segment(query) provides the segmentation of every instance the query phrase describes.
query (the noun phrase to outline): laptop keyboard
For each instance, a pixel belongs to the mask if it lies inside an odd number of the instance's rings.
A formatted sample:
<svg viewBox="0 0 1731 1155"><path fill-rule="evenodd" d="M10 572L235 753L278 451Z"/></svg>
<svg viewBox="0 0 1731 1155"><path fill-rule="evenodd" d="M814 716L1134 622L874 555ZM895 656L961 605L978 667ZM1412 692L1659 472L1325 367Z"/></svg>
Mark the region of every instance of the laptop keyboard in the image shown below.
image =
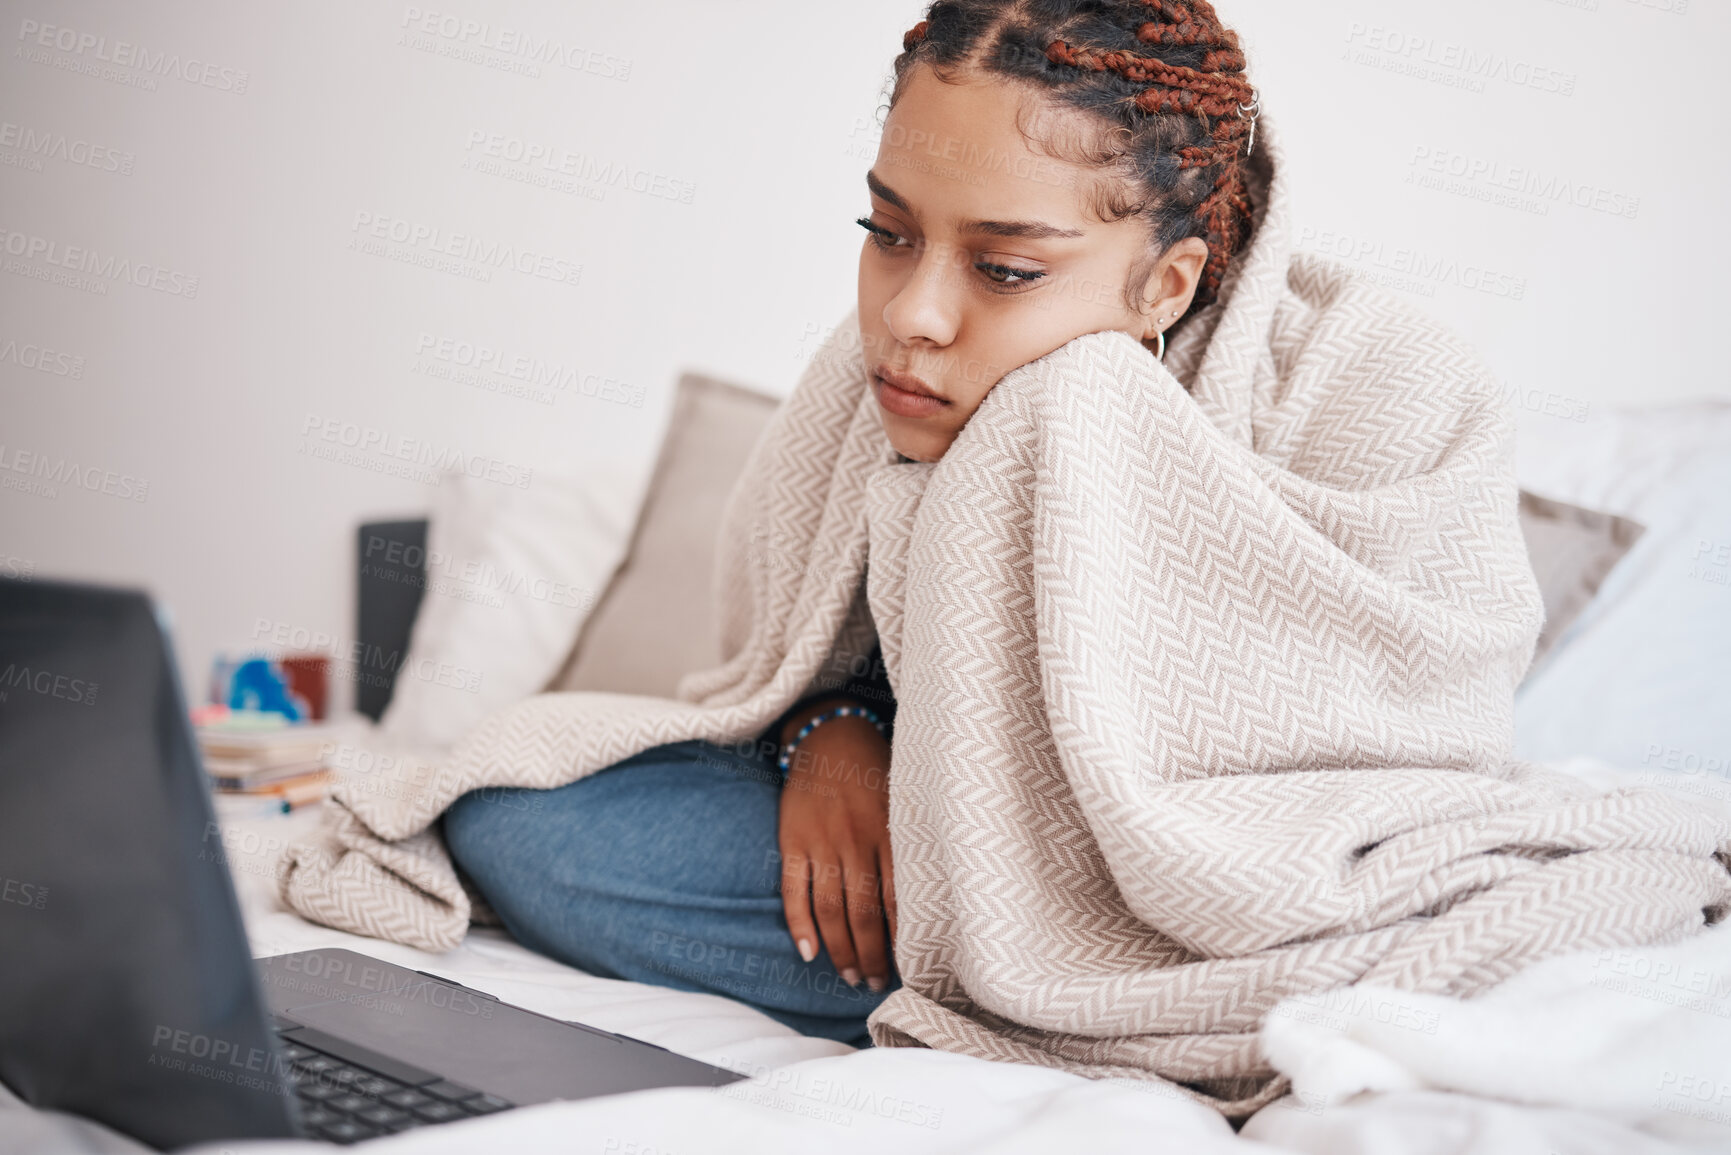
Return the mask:
<svg viewBox="0 0 1731 1155"><path fill-rule="evenodd" d="M344 1144L429 1125L495 1113L515 1106L503 1099L433 1075L414 1083L366 1068L306 1044L304 1037L283 1037L282 1042L307 1132L318 1137Z"/></svg>

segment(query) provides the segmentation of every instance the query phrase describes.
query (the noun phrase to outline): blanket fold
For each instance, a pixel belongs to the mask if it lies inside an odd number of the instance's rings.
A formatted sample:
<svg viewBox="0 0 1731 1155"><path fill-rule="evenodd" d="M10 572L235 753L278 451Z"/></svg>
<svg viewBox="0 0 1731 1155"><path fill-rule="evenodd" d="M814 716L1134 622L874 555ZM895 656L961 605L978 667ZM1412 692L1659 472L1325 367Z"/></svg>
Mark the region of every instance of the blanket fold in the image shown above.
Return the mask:
<svg viewBox="0 0 1731 1155"><path fill-rule="evenodd" d="M1558 952L1678 940L1731 910L1731 827L1649 791L1595 795L1545 768L1511 760L1513 691L1532 656L1543 610L1516 518L1512 419L1493 381L1453 336L1336 267L1291 252L1277 136L1264 128L1256 155L1258 225L1216 303L1184 324L1162 363L1124 333L1087 334L1002 378L938 463L900 462L882 432L851 317L824 346L750 455L721 530L716 586L725 662L682 680L674 700L592 693L540 695L491 717L443 760L394 763L384 782L353 775L333 793L327 844L291 850L283 898L313 920L439 950L461 940L470 906L430 825L464 791L499 786L556 787L666 741L750 739L794 701L880 642L898 703L890 804L902 985L869 1019L878 1045L920 1045L1107 1076L1170 1079L1232 1116L1247 1115L1285 1088L1258 1048L1257 1027L1280 999L1361 983L1468 996Z"/></svg>

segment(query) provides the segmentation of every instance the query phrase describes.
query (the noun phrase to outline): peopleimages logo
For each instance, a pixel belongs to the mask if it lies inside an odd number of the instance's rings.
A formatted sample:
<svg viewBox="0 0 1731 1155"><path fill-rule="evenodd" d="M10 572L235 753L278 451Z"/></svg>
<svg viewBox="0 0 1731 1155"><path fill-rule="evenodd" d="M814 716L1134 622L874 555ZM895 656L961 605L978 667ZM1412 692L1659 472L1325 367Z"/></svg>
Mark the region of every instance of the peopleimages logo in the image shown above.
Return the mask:
<svg viewBox="0 0 1731 1155"><path fill-rule="evenodd" d="M518 488L528 488L532 480L534 468L484 455L339 419L307 414L303 420L302 433L308 444L321 443L431 469L439 473L460 472L472 478Z"/></svg>
<svg viewBox="0 0 1731 1155"><path fill-rule="evenodd" d="M1347 29L1347 60L1482 92L1486 81L1496 81L1561 96L1573 96L1578 78L1574 73L1540 65L1493 50L1486 50L1405 30L1355 21Z"/></svg>
<svg viewBox="0 0 1731 1155"><path fill-rule="evenodd" d="M133 153L53 131L44 130L0 120L0 148L7 149L37 160L45 159L122 175L131 175L136 159Z"/></svg>
<svg viewBox="0 0 1731 1155"><path fill-rule="evenodd" d="M0 364L11 363L23 368L51 375L77 379L82 378L85 365L85 357L31 343L20 343L16 340L8 338L0 342Z"/></svg>
<svg viewBox="0 0 1731 1155"><path fill-rule="evenodd" d="M574 181L602 189L616 187L650 197L691 204L695 193L695 182L552 145L480 130L470 130L465 151L480 158L470 162L478 173L497 175L507 172L506 165L518 166L523 170L536 170L550 176L569 177Z"/></svg>
<svg viewBox="0 0 1731 1155"><path fill-rule="evenodd" d="M1630 219L1637 218L1641 202L1640 198L1588 182L1579 181L1527 166L1506 164L1500 160L1419 144L1413 149L1407 181L1448 191L1455 191L1442 183L1426 183L1426 177L1451 178L1472 186L1480 186L1487 192L1504 192L1533 199L1541 215L1547 212L1550 203L1564 203L1577 208Z"/></svg>
<svg viewBox="0 0 1731 1155"><path fill-rule="evenodd" d="M325 631L260 617L255 620L252 636L255 643L297 652L319 651L331 654L338 664L331 672L331 677L358 681L370 685L388 685L395 676L408 676L434 685L476 693L482 684L483 672L459 664L424 658L410 661L403 651L343 638Z"/></svg>
<svg viewBox="0 0 1731 1155"><path fill-rule="evenodd" d="M147 262L136 262L128 258L82 246L64 245L60 241L0 226L0 249L5 255L35 262L106 281L120 282L189 299L197 298L200 278Z"/></svg>
<svg viewBox="0 0 1731 1155"><path fill-rule="evenodd" d="M17 689L82 705L95 705L99 683L49 670L9 662L4 670L0 670L0 700L4 700L6 692Z"/></svg>
<svg viewBox="0 0 1731 1155"><path fill-rule="evenodd" d="M891 148L886 163L923 172L932 172L973 185L984 185L987 173L1061 187L1075 185L1075 168L1055 159L1008 152L992 147L982 146L976 141L903 126L884 126L867 117L855 117L849 132L854 139L847 152L862 159L872 159L885 141Z"/></svg>
<svg viewBox="0 0 1731 1155"><path fill-rule="evenodd" d="M17 39L29 48L50 49L79 58L137 71L161 78L175 78L191 84L234 94L245 94L249 79L248 72L165 51L157 51L122 40L109 41L107 37L63 26L22 19Z"/></svg>
<svg viewBox="0 0 1731 1155"><path fill-rule="evenodd" d="M6 877L0 877L0 902L41 910L46 908L48 893L48 887Z"/></svg>
<svg viewBox="0 0 1731 1155"><path fill-rule="evenodd" d="M492 52L532 65L549 64L607 79L625 81L629 80L632 64L630 60L505 25L465 18L449 12L426 10L416 6L406 6L400 25L406 32L444 42L451 47Z"/></svg>
<svg viewBox="0 0 1731 1155"><path fill-rule="evenodd" d="M435 225L359 210L353 219L351 247L362 247L355 242L395 243L410 254L419 253L429 258L445 257L493 268L508 268L525 275L572 286L580 285L583 264L524 247L489 240L473 234L453 232ZM383 251L374 255L389 255Z"/></svg>
<svg viewBox="0 0 1731 1155"><path fill-rule="evenodd" d="M560 363L550 363L532 355L503 349L478 341L439 336L424 331L419 334L415 350L422 360L415 370L494 392L503 392L552 405L558 391L642 409L646 398L646 388Z"/></svg>
<svg viewBox="0 0 1731 1155"><path fill-rule="evenodd" d="M149 484L147 480L93 466L81 465L74 460L26 450L0 443L0 487L23 490L52 498L58 493L52 486L64 485L121 499L142 502L148 498ZM29 479L28 484L21 483L7 474L19 474Z"/></svg>
<svg viewBox="0 0 1731 1155"><path fill-rule="evenodd" d="M243 1047L228 1039L158 1024L153 1031L148 1065L247 1088L286 1094L288 1089L281 1084L291 1070L285 1057L255 1046Z"/></svg>
<svg viewBox="0 0 1731 1155"><path fill-rule="evenodd" d="M1306 226L1300 229L1297 240L1298 247L1374 273L1383 273L1410 279L1414 284L1428 288L1437 284L1445 284L1505 299L1523 300L1527 284L1527 279L1473 262L1429 253L1407 246L1389 246L1380 240Z"/></svg>

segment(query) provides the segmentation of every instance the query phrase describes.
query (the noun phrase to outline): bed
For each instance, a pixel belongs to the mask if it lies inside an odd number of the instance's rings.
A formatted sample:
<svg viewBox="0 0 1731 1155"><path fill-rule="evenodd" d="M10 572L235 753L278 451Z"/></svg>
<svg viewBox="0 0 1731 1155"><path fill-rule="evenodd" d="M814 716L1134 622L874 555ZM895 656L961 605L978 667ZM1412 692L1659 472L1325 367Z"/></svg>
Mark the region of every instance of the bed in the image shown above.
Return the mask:
<svg viewBox="0 0 1731 1155"><path fill-rule="evenodd" d="M1654 1111L1640 1117L1552 1104L1521 1077L1521 1064L1559 1049L1586 1048L1563 1063L1590 1064L1592 1048L1618 1045L1615 1032L1524 1033L1504 1059L1508 1087L1466 1094L1442 1063L1409 1062L1402 1087L1325 1102L1288 1098L1262 1110L1237 1133L1216 1114L1155 1083L1109 1081L919 1049L863 1050L801 1035L730 999L590 976L528 951L497 930L476 927L458 949L439 956L314 925L287 911L275 894L276 853L317 824L316 810L264 817L247 799L218 799L222 833L255 956L341 946L446 977L536 1011L633 1036L751 1076L724 1090L670 1089L531 1108L373 1141L379 1151L595 1151L638 1155L738 1151L1006 1152L1068 1150L1276 1151L1432 1155L1495 1152L1621 1153L1731 1150L1731 1071L1689 1071L1690 1090L1655 1088ZM1546 601L1554 616L1539 659L1517 697L1518 755L1552 761L1605 785L1636 781L1676 791L1704 806L1731 806L1731 583L1731 403L1705 403L1544 423L1522 433L1521 481L1535 500L1532 544L1576 551ZM706 510L774 401L749 390L686 378L660 459L643 489L624 498L629 517L589 516L583 553L593 597L557 607L535 598L518 630L473 628L474 600L421 596L436 585L362 570L362 639L413 630L409 655L498 665L498 647L514 647L522 668L488 689L496 694L593 687L666 694L679 673L715 660L700 621L645 620L644 604L676 605L701 618L707 598ZM431 521L364 527L358 552L365 567L369 539L416 540L433 559L481 551L508 571L553 515L548 508L485 511L494 537L457 544L458 522L481 516L455 488ZM0 1090L0 1152L135 1151L143 1147L91 1123L23 1107ZM356 699L381 730L407 736L431 720L452 729L491 702L418 678ZM1708 981L1706 1016L1731 1021L1731 969ZM197 1151L327 1150L311 1143L226 1143ZM1731 968L1731 936L1718 935L1720 960ZM633 623L663 635L633 638Z"/></svg>

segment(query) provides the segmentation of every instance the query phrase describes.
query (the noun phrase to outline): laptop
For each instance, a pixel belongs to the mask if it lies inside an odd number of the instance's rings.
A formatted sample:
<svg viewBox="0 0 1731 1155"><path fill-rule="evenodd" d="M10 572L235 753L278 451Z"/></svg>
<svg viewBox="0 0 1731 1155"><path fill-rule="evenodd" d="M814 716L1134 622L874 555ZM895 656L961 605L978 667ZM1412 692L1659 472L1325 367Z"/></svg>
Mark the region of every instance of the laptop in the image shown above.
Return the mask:
<svg viewBox="0 0 1731 1155"><path fill-rule="evenodd" d="M226 1139L302 1137L345 1143L539 1103L671 1086L721 1086L746 1077L639 1040L537 1014L443 978L343 949L313 950L253 961L163 621L140 591L0 578L0 992L0 1079L26 1103L88 1117L160 1149Z"/></svg>

